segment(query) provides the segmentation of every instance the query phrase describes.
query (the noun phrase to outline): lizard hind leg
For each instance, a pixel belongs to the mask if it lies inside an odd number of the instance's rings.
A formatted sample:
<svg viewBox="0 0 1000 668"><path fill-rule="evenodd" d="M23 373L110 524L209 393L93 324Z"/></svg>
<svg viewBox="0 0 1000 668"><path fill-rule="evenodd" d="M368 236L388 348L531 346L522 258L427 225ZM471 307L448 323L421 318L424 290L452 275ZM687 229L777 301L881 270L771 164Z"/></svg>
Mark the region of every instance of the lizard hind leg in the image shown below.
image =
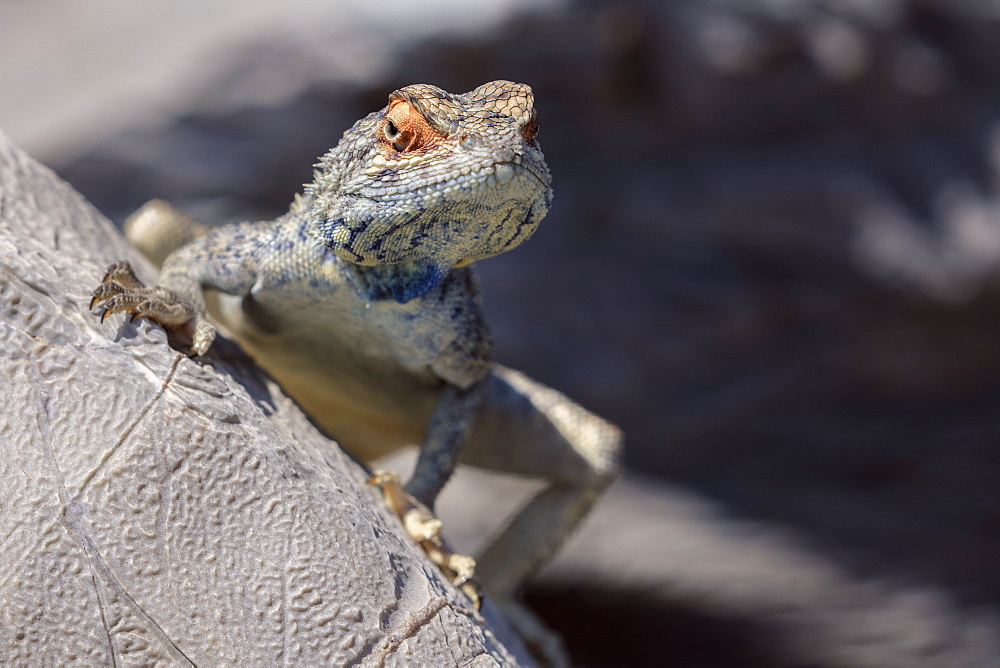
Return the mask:
<svg viewBox="0 0 1000 668"><path fill-rule="evenodd" d="M522 585L548 563L607 487L619 475L622 435L618 428L579 406L560 393L544 386L515 371L496 365L487 394L463 448L462 463L484 468L545 479L548 484L513 516L477 559L477 575L489 595L495 600L528 643L552 665L563 665L566 661L560 638L516 598Z"/></svg>

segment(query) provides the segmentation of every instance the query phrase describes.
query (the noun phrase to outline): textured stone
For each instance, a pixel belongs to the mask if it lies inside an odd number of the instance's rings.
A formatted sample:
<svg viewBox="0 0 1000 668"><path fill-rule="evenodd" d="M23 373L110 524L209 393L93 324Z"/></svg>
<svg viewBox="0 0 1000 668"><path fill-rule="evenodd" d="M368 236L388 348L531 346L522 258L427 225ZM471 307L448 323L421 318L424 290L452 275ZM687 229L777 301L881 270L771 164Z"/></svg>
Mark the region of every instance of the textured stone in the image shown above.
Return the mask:
<svg viewBox="0 0 1000 668"><path fill-rule="evenodd" d="M225 342L204 359L192 360L168 347L164 331L146 322L102 324L88 309L89 293L108 263L126 257L151 279L152 271L95 209L0 135L0 374L0 601L0 663L328 664L515 664L524 651L501 625L498 632L415 550L374 490L364 485L365 473L313 427L272 381L256 371L235 345Z"/></svg>

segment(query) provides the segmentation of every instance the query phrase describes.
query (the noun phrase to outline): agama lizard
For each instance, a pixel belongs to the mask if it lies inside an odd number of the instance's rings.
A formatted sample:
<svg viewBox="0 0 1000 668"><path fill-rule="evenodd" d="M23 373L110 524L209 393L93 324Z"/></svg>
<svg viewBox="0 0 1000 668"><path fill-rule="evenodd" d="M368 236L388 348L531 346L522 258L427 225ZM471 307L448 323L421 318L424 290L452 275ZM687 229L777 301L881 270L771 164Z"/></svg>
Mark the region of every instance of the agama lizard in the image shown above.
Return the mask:
<svg viewBox="0 0 1000 668"><path fill-rule="evenodd" d="M388 106L358 121L320 161L313 178L285 215L271 222L237 224L209 230L163 202L153 201L133 215L126 227L129 238L163 267L157 285L147 288L124 261L111 266L92 299L107 314L122 312L149 319L190 339L192 353L205 354L216 333L207 317L204 289L219 293L214 316L238 337L241 344L330 435L361 459L370 460L410 443L422 444L415 469L404 490L393 486L393 475L376 476L399 513L422 504L429 519L436 498L458 463L545 479L548 484L506 526L476 561L475 575L525 638L552 662L562 662L558 639L515 598L523 582L547 563L619 470L621 431L556 392L492 361L492 344L469 263L512 249L530 237L552 203L551 176L536 138L539 126L529 86L496 80L459 96L430 85L411 85L391 93ZM427 539L426 522L406 526L417 541ZM462 582L470 572L453 566Z"/></svg>

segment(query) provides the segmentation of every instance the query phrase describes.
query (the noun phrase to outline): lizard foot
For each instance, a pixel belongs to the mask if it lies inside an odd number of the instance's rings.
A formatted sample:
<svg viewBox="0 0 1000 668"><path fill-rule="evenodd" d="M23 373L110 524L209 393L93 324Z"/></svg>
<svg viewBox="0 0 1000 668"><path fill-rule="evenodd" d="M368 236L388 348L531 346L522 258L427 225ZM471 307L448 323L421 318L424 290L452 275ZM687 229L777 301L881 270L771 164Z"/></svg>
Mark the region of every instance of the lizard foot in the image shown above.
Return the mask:
<svg viewBox="0 0 1000 668"><path fill-rule="evenodd" d="M102 306L101 321L111 314L122 312L130 314L130 319L146 318L161 325L170 332L182 334L192 342L190 347L194 354L203 354L213 341L216 333L213 325L175 293L160 287L148 287L139 280L129 262L121 261L109 266L101 283L93 292L90 307Z"/></svg>
<svg viewBox="0 0 1000 668"><path fill-rule="evenodd" d="M436 564L455 586L462 590L478 611L482 601L482 593L478 584L472 579L475 571L475 561L472 557L451 552L441 536L442 524L429 509L414 498L404 490L397 473L379 470L373 473L368 480L369 484L376 484L381 488L389 506L401 519L408 534L421 546L432 562Z"/></svg>

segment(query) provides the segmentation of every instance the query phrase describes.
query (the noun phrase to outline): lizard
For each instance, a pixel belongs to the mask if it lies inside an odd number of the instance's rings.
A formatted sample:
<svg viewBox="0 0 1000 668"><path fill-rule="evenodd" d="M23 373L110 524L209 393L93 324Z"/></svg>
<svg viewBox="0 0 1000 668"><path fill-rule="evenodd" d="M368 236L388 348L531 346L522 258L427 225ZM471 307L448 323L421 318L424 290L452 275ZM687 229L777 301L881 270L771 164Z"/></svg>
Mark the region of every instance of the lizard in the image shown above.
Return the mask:
<svg viewBox="0 0 1000 668"><path fill-rule="evenodd" d="M313 181L297 194L288 212L275 220L207 228L165 202L154 200L128 218L126 235L162 268L156 284L145 285L128 262L113 263L92 296L91 307L101 306L101 319L119 311L150 320L187 341L192 355L205 355L217 333L206 308L206 291L213 295L211 313L326 432L356 457L369 461L408 444L421 444L416 464L404 487L395 475L380 472L372 476L401 517L417 509L416 522L403 522L412 537L433 553L440 525L432 514L436 498L459 463L543 479L547 485L518 511L476 559L436 560L459 586L473 575L533 649L551 664L566 663L560 640L517 598L522 585L551 558L620 471L622 431L556 391L493 361L493 345L471 264L519 246L532 235L552 203L551 175L538 142L539 121L530 86L495 80L461 95L427 84L408 85L389 94L388 106L357 121L315 167Z"/></svg>

